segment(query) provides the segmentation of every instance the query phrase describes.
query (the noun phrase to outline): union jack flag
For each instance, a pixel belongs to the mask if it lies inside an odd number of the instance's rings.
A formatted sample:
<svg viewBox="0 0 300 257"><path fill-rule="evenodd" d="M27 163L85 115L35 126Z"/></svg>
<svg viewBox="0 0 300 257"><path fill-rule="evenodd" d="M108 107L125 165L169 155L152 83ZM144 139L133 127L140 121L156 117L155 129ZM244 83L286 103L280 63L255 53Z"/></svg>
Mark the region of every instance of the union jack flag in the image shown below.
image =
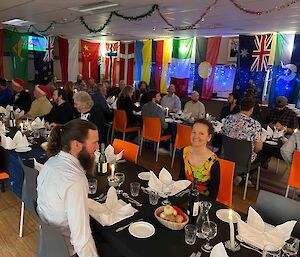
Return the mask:
<svg viewBox="0 0 300 257"><path fill-rule="evenodd" d="M272 34L268 34L266 35L256 35L254 39L255 47L255 49L253 49L252 56L254 59L250 69L251 72L256 71L266 71L268 66L269 57L271 52L272 40Z"/></svg>
<svg viewBox="0 0 300 257"><path fill-rule="evenodd" d="M45 55L43 59L44 62L49 62L54 60L53 54L54 46L55 37L53 36L47 36L47 40L48 44L47 43L46 51Z"/></svg>

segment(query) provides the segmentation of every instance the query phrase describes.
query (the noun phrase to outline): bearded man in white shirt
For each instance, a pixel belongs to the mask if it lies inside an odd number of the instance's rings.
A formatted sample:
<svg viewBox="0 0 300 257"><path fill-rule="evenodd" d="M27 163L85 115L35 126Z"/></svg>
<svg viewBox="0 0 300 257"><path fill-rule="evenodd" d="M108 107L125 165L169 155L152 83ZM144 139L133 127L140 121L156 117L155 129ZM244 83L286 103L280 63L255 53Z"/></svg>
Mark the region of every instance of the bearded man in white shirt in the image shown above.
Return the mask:
<svg viewBox="0 0 300 257"><path fill-rule="evenodd" d="M86 176L86 172L92 172L95 166L94 153L99 147L98 142L98 132L97 127L92 123L84 120L76 119L61 126L57 126L52 129L48 143L48 154L52 157L46 162L37 179L37 190L38 194L37 205L37 210L41 218L60 230L68 245L70 256L76 254L80 257L98 257L98 255L92 235L90 225L87 201L88 197L88 182Z"/></svg>

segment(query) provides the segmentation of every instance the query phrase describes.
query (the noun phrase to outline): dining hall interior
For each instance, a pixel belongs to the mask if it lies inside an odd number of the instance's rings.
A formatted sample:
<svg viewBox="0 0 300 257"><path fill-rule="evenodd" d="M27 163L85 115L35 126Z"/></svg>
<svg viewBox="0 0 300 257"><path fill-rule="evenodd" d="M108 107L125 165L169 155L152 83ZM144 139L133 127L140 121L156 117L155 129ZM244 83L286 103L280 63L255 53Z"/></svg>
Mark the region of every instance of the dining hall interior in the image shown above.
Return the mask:
<svg viewBox="0 0 300 257"><path fill-rule="evenodd" d="M0 257L36 256L41 257L134 257L173 256L188 257L265 256L280 257L299 256L300 224L300 13L300 0L207 0L199 1L159 0L155 2L147 0L67 0L63 1L25 0L0 1Z"/></svg>

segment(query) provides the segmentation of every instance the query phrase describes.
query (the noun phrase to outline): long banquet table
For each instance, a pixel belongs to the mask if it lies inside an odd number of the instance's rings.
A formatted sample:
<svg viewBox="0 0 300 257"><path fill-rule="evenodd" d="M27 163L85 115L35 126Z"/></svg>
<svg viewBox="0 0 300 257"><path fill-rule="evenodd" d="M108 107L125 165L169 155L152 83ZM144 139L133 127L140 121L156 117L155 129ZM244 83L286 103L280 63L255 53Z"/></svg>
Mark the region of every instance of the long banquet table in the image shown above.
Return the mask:
<svg viewBox="0 0 300 257"><path fill-rule="evenodd" d="M194 252L202 251L202 257L210 256L208 253L204 253L201 249L201 245L206 241L202 239L198 239L194 245L189 245L185 243L184 234L184 230L177 231L173 231L165 227L157 221L154 215L154 210L160 206L161 198L157 206L153 206L149 204L148 195L141 190L139 196L134 198L144 205L140 208L133 205L138 211L135 215L112 226L104 227L94 219L91 219L91 225L94 233L94 237L100 256L102 252L101 246L104 241L110 245L110 256L141 257L164 257L168 256L177 257L188 257ZM115 232L116 229L139 219L142 218L146 221L151 223L155 228L155 234L149 238L143 239L139 239L134 237L129 233L128 228L120 232ZM212 207L209 213L210 219L218 224L218 233L216 237L211 240L212 245L229 240L229 225L223 222L216 217L216 210L228 207L201 195L201 200L207 200L212 203ZM132 163L126 162L117 164L116 171L125 173L125 182L121 187L125 192L129 193L129 186L130 182L136 181L140 182L142 186L147 186L147 181L143 181L138 178L138 173L147 169ZM261 256L257 252L241 247L241 251L233 253L227 250L228 256L243 256L248 257ZM108 189L107 176L98 176L98 190L96 194L106 193ZM184 211L187 207L188 198L186 194L183 198L174 197L170 197L172 204L181 207ZM241 217L245 220L245 215L241 213ZM118 251L120 254L113 254ZM126 202L126 199L122 199Z"/></svg>

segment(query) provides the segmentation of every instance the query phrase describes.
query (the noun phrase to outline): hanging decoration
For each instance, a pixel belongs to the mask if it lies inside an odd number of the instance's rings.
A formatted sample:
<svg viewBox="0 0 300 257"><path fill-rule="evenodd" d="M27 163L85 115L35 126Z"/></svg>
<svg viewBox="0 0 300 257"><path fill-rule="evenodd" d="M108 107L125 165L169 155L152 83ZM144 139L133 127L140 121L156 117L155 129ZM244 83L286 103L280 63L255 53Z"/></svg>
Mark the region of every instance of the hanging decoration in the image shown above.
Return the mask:
<svg viewBox="0 0 300 257"><path fill-rule="evenodd" d="M161 13L159 7L158 8L158 13L163 20L174 30L188 30L195 29L196 25L199 23L204 21L204 17L206 17L211 10L212 12L212 8L217 4L219 0L215 0L212 4L207 7L204 12L200 17L200 18L193 23L193 24L185 26L178 26L180 27L175 26L169 22L165 16Z"/></svg>
<svg viewBox="0 0 300 257"><path fill-rule="evenodd" d="M296 3L300 1L300 0L291 0L288 2L279 6L276 6L272 8L265 10L258 11L254 10L248 9L244 7L235 0L229 0L233 5L241 11L246 13L254 15L258 15L269 14L275 11L279 11L283 9L287 8Z"/></svg>

